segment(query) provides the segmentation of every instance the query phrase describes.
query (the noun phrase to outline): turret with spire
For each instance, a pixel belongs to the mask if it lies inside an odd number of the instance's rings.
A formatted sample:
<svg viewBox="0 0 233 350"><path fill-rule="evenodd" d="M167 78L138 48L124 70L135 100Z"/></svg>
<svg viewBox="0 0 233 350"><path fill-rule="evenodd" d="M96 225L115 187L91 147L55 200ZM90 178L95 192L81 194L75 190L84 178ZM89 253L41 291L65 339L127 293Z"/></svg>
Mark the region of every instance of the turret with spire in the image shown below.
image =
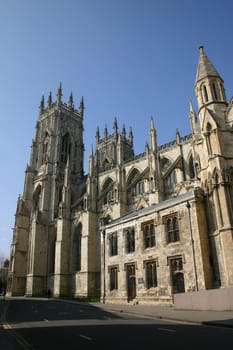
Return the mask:
<svg viewBox="0 0 233 350"><path fill-rule="evenodd" d="M218 113L220 111L222 111L222 106L224 109L227 104L225 93L224 84L223 80L211 62L206 55L204 51L204 47L200 45L199 51L200 49L200 54L198 66L196 75L195 88L199 112L200 113L203 108L207 107L211 110Z"/></svg>

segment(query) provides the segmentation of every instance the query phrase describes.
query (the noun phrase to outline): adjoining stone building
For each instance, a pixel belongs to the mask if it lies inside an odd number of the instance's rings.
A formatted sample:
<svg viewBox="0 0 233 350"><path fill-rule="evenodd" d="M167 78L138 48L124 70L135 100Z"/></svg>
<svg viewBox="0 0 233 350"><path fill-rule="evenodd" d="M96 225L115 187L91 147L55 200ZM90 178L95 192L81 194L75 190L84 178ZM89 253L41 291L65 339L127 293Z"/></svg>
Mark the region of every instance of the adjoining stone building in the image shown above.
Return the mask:
<svg viewBox="0 0 233 350"><path fill-rule="evenodd" d="M174 293L194 291L233 286L233 101L227 102L223 80L205 53L201 46L196 78L195 87L198 109L197 114L190 102L191 134L182 138L177 130L175 140L159 147L153 119L149 123L150 144L145 146L145 153L134 155L132 130L127 134L124 126L119 132L117 120L114 120L112 135L105 129L102 139L97 127L95 152L91 151L87 176L83 170L84 155L83 132L84 103L82 98L79 108L75 110L72 93L67 104L62 102L62 89L60 85L55 102L49 94L47 106L42 98L35 136L32 145L30 161L26 169L23 195L18 199L11 253L7 295L45 295L49 288L53 296L100 297L103 302L127 302L132 301L157 303L172 302Z"/></svg>

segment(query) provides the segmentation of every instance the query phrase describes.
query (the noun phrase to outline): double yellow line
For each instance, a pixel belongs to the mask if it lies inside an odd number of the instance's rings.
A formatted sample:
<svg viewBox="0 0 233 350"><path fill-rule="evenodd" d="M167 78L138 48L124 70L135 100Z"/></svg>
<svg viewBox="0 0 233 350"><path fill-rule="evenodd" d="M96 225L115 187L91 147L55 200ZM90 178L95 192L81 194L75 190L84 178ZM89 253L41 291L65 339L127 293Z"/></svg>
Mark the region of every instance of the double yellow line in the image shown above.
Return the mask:
<svg viewBox="0 0 233 350"><path fill-rule="evenodd" d="M20 334L16 332L6 320L6 316L7 310L9 306L10 301L6 301L4 306L3 309L2 314L0 318L0 324L4 330L10 330L9 335L11 335L21 346L24 350L35 350Z"/></svg>

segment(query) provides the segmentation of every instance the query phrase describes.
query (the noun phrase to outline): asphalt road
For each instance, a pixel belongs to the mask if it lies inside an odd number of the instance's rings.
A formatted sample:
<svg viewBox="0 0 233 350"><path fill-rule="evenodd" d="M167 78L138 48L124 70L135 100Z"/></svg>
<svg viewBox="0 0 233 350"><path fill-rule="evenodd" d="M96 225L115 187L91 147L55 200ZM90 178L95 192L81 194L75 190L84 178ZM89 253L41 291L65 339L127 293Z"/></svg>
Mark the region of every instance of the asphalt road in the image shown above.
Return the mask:
<svg viewBox="0 0 233 350"><path fill-rule="evenodd" d="M75 349L84 350L100 348L109 350L138 349L146 349L159 346L163 349L191 349L204 348L208 349L231 348L233 343L233 329L221 328L170 322L157 319L151 319L119 313L110 313L92 305L48 300L21 299L21 300L0 301L2 305L1 309L0 350L36 350L59 349L71 350Z"/></svg>

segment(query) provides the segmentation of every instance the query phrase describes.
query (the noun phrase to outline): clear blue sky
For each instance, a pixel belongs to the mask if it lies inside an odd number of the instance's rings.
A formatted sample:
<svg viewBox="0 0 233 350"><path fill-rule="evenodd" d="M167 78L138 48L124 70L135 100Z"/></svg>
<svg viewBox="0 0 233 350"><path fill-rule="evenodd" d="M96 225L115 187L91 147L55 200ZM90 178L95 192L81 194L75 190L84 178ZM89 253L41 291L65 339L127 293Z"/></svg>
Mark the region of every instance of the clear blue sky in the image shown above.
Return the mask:
<svg viewBox="0 0 233 350"><path fill-rule="evenodd" d="M159 145L174 140L177 127L182 137L190 133L189 114L189 104L190 98L196 107L194 84L199 54L198 46L204 45L206 53L224 80L228 100L233 96L233 43L232 0L32 0L0 0L0 96L1 116L0 155L1 161L0 184L1 188L0 215L0 254L9 257L17 198L23 191L25 168L29 160L32 140L35 135L35 129L41 97L44 93L46 102L50 89L55 99L60 81L63 87L63 101L67 103L71 90L77 108L83 95L85 103L84 134L86 165L92 143L95 147L95 134L98 125L102 136L105 123L111 134L115 115L121 131L124 122L127 133L132 126L134 136L135 154L144 152L146 142L149 140L149 125L151 116L153 116L157 133Z"/></svg>

